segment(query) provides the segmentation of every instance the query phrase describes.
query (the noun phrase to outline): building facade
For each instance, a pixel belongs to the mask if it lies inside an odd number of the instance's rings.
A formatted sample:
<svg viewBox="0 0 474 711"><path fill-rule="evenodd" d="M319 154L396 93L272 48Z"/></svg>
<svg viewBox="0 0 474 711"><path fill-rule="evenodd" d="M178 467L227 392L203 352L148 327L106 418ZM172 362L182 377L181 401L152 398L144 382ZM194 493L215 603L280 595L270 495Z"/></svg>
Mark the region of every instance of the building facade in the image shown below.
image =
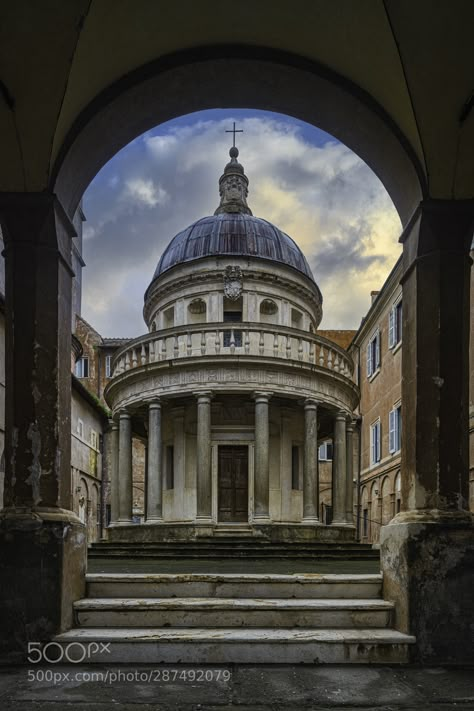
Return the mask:
<svg viewBox="0 0 474 711"><path fill-rule="evenodd" d="M373 303L350 347L350 351L357 364L356 373L361 396L358 411L360 419L360 452L357 500L358 504L359 535L362 541L378 542L380 525L386 525L401 509L401 390L402 326L401 273L401 261L399 259L380 292L372 294Z"/></svg>

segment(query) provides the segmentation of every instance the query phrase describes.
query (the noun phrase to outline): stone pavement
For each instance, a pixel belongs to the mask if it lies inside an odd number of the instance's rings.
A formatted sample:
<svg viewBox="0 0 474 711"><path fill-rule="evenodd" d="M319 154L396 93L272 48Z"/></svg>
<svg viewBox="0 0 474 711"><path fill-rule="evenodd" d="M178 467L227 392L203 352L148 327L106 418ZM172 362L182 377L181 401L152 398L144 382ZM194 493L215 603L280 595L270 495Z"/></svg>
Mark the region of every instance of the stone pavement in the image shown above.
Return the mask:
<svg viewBox="0 0 474 711"><path fill-rule="evenodd" d="M323 711L362 709L369 711L444 711L455 708L464 711L474 711L474 668L431 668L364 666L292 666L288 665L256 666L244 665L214 666L166 665L148 666L50 665L40 667L33 665L0 669L0 708L4 711L75 711L120 709L126 711L293 711L317 709ZM84 674L101 674L101 678L83 678Z"/></svg>

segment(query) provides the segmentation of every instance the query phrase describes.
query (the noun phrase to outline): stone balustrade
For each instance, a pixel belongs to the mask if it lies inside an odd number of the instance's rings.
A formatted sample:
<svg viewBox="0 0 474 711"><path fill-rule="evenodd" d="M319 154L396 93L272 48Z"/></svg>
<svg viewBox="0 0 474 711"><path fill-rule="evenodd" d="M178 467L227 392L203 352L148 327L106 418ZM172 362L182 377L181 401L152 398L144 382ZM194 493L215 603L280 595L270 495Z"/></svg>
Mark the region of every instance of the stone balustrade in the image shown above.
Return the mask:
<svg viewBox="0 0 474 711"><path fill-rule="evenodd" d="M208 357L257 357L274 358L311 364L344 376L350 379L354 368L353 361L346 351L327 339L297 329L276 325L253 324L245 322L237 324L221 322L180 326L146 334L129 342L115 354L112 364L113 377L120 375L128 370L158 362L185 358Z"/></svg>

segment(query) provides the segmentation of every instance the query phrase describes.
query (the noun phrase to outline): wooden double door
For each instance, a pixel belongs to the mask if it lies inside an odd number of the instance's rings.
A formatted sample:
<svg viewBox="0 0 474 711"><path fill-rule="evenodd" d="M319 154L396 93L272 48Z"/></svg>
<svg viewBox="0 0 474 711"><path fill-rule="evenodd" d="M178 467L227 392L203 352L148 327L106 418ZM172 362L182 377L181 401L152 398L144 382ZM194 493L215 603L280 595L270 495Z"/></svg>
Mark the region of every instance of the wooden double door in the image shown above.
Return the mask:
<svg viewBox="0 0 474 711"><path fill-rule="evenodd" d="M248 446L219 445L218 450L218 522L248 522Z"/></svg>

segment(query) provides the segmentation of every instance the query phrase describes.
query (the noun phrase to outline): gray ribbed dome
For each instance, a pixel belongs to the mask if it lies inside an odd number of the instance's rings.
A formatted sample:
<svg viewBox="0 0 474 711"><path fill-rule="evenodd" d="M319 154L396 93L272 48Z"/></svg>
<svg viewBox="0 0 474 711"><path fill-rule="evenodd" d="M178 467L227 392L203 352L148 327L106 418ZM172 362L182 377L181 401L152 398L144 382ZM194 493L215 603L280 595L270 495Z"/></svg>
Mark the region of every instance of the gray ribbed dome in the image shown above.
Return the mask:
<svg viewBox="0 0 474 711"><path fill-rule="evenodd" d="M314 281L308 262L295 242L286 234L266 220L242 212L224 213L202 218L175 236L164 251L154 274L154 279L167 270L179 264L211 256L235 256L254 257L279 262L296 269Z"/></svg>

